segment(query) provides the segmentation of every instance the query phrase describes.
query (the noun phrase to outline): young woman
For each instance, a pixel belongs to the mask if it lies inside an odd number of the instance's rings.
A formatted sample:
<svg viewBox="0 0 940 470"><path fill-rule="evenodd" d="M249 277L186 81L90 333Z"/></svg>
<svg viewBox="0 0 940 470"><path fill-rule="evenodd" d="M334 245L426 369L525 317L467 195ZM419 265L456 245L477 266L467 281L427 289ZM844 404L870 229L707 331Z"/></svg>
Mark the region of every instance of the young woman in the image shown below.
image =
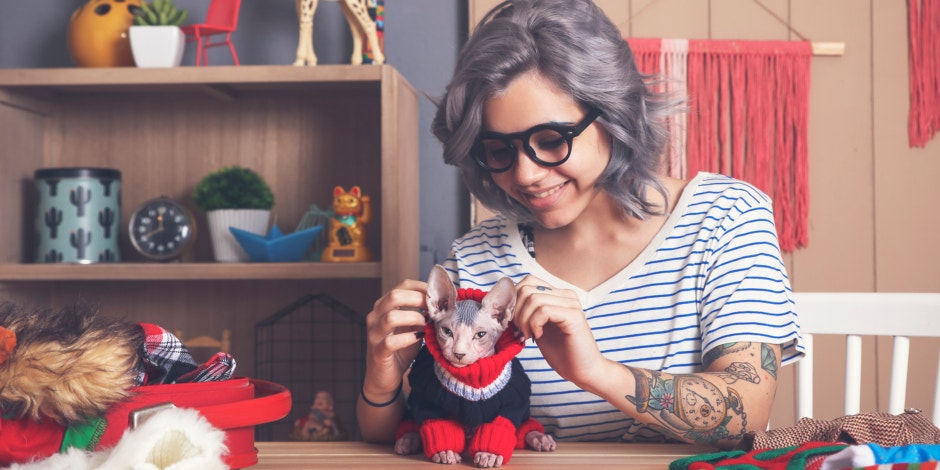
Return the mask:
<svg viewBox="0 0 940 470"><path fill-rule="evenodd" d="M519 356L532 382L531 414L558 440L677 440L729 447L748 431L766 428L775 391L777 368L800 357L799 330L786 271L780 255L769 197L748 184L721 175L700 174L686 182L659 174L660 158L666 138L663 119L677 107L648 89L618 28L589 0L510 0L499 5L485 17L460 54L454 76L440 102L432 128L444 147L445 161L459 167L472 194L500 215L481 224L453 244L452 255L444 264L457 286L487 290L505 275L518 283L514 325L530 340ZM402 377L420 346L426 284L408 279L378 300L368 316L367 372L358 409L361 429L366 440L390 441L405 408L401 393Z"/></svg>

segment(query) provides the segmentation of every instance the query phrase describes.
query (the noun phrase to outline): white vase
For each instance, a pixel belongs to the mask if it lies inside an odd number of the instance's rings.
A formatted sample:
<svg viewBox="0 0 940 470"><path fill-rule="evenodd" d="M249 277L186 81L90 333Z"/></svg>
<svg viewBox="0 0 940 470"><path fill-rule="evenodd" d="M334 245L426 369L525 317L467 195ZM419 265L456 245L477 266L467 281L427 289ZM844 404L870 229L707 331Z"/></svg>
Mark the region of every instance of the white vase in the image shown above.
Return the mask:
<svg viewBox="0 0 940 470"><path fill-rule="evenodd" d="M175 67L180 65L183 55L185 43L185 35L178 26L144 26L134 25L129 28L131 49L137 67L143 68L166 67Z"/></svg>
<svg viewBox="0 0 940 470"><path fill-rule="evenodd" d="M235 227L259 235L266 235L271 211L258 209L221 209L207 212L208 224L215 259L219 262L249 262L250 258L231 233L228 227Z"/></svg>

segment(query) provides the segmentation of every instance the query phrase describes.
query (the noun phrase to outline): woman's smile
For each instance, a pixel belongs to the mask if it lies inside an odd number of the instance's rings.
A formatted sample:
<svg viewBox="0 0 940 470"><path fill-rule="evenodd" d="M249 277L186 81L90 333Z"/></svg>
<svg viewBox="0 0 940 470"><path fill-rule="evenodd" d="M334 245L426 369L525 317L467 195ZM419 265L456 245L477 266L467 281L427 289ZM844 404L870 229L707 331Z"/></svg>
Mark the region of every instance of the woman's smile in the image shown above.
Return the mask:
<svg viewBox="0 0 940 470"><path fill-rule="evenodd" d="M521 190L517 192L532 210L542 210L552 207L564 194L564 190L568 185L568 180L566 182L545 190Z"/></svg>

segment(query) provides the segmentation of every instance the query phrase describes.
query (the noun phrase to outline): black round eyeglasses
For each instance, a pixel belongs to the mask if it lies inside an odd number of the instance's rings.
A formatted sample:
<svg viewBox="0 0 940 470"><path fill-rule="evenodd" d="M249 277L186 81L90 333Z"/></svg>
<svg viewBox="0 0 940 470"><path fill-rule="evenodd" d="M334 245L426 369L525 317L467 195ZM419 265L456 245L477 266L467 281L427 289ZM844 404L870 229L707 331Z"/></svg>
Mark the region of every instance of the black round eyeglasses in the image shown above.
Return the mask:
<svg viewBox="0 0 940 470"><path fill-rule="evenodd" d="M574 138L578 136L599 117L600 111L593 107L580 122L573 126L551 123L540 124L521 132L505 134L489 131L481 132L471 152L473 157L479 165L491 172L497 173L509 170L515 163L518 153L516 141L522 142L526 155L540 165L550 167L558 166L566 162L570 156Z"/></svg>

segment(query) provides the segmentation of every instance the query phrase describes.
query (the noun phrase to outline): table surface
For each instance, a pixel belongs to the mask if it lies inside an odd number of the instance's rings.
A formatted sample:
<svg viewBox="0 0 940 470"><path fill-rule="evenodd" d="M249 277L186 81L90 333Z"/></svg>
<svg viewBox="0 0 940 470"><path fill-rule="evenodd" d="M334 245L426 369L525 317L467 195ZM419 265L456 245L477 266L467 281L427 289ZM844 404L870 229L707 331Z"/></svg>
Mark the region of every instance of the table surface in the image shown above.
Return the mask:
<svg viewBox="0 0 940 470"><path fill-rule="evenodd" d="M518 450L514 452L511 462L500 468L513 469L524 469L583 468L589 464L591 470L618 469L649 469L664 470L672 460L686 456L717 451L710 447L676 444L596 443L562 442L554 452L537 452L529 450ZM291 469L313 468L317 469L340 468L349 470L417 467L441 470L446 467L430 462L421 454L406 456L395 455L391 445L378 445L359 442L257 442L259 463L250 470ZM462 463L450 468L476 468L466 458Z"/></svg>

